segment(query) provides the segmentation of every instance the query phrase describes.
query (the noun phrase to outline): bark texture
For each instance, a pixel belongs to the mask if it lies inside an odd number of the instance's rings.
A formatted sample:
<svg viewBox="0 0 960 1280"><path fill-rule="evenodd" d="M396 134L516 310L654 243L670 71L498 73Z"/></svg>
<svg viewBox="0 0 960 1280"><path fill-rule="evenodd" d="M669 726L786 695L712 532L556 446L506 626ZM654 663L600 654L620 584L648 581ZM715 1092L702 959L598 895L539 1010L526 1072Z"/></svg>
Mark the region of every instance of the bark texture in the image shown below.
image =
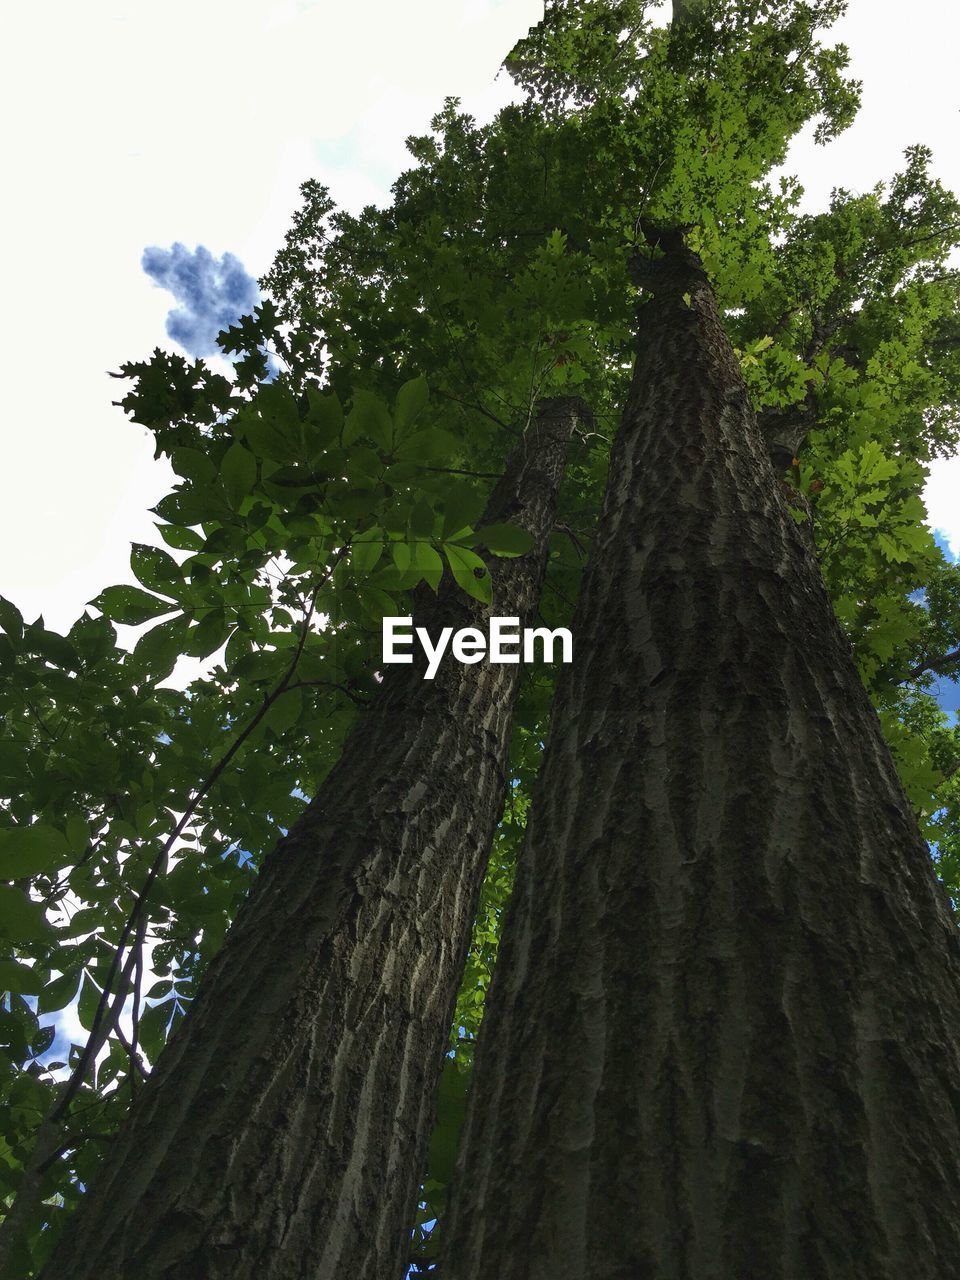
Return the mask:
<svg viewBox="0 0 960 1280"><path fill-rule="evenodd" d="M492 834L502 810L511 715L521 667L444 661L434 681L424 681L422 653L412 666L392 667L321 790L269 858L200 987L196 1001L144 1087L127 1125L43 1275L60 1280L386 1280L402 1275L447 1037ZM548 400L517 447L487 508L487 520L510 520L534 534L535 548L520 558L492 562L495 610L527 620L538 598L558 487L579 401ZM416 619L430 628L483 625L489 610L446 586Z"/></svg>
<svg viewBox="0 0 960 1280"><path fill-rule="evenodd" d="M651 279L654 295L642 308L635 375L613 454L599 533L575 618L575 663L562 672L551 732L488 1002L448 1223L443 1280L936 1280L960 1275L960 966L956 925L803 535L786 509L704 273L676 235Z"/></svg>

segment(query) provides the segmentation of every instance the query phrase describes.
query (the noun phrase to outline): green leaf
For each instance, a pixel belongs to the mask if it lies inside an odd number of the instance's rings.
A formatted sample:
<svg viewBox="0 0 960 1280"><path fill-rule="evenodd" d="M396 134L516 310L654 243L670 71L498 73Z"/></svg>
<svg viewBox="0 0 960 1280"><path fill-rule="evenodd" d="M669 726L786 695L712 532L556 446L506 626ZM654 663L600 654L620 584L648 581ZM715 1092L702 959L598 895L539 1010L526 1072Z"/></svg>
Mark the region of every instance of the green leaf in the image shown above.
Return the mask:
<svg viewBox="0 0 960 1280"><path fill-rule="evenodd" d="M345 444L351 444L361 438L367 438L384 448L389 448L392 440L393 424L388 408L382 399L372 392L360 389L353 393L351 410L346 420L343 437Z"/></svg>
<svg viewBox="0 0 960 1280"><path fill-rule="evenodd" d="M433 533L435 522L435 514L431 506L421 500L413 506L410 516L409 526L411 535L415 539L430 539Z"/></svg>
<svg viewBox="0 0 960 1280"><path fill-rule="evenodd" d="M7 827L0 830L0 877L7 880L14 880L26 876L31 876L63 866L71 860L70 847L64 834L56 828L46 823L36 823L29 826Z"/></svg>
<svg viewBox="0 0 960 1280"><path fill-rule="evenodd" d="M233 422L234 435L243 435L254 454L258 457L285 463L298 459L304 452L296 403L286 389L274 383L260 386L256 399L238 412Z"/></svg>
<svg viewBox="0 0 960 1280"><path fill-rule="evenodd" d="M165 1042L169 1023L174 1009L175 1001L173 997L159 1004L148 1006L143 1013L140 1020L140 1037L143 1048L150 1059L154 1059Z"/></svg>
<svg viewBox="0 0 960 1280"><path fill-rule="evenodd" d="M339 440L343 424L343 411L338 397L332 393L323 394L312 386L307 389L309 408L308 421L315 429L313 436L318 450L326 447Z"/></svg>
<svg viewBox="0 0 960 1280"><path fill-rule="evenodd" d="M870 485L875 485L896 475L898 470L898 464L896 460L885 456L879 444L872 440L867 442L862 447L859 462L860 483Z"/></svg>
<svg viewBox="0 0 960 1280"><path fill-rule="evenodd" d="M135 818L134 825L139 836L144 837L149 836L157 817L157 809L155 804L149 802L138 808Z"/></svg>
<svg viewBox="0 0 960 1280"><path fill-rule="evenodd" d="M379 455L372 449L361 446L352 448L349 456L346 473L349 483L366 488L372 487L372 483L380 476L384 468Z"/></svg>
<svg viewBox="0 0 960 1280"><path fill-rule="evenodd" d="M903 563L910 559L909 550L901 545L886 533L881 532L877 536L877 544L885 559L894 563Z"/></svg>
<svg viewBox="0 0 960 1280"><path fill-rule="evenodd" d="M443 562L439 554L433 546L426 542L416 542L411 545L411 568L417 571L417 580L424 580L435 592L438 588L443 575Z"/></svg>
<svg viewBox="0 0 960 1280"><path fill-rule="evenodd" d="M398 605L395 599L379 587L365 583L360 598L364 615L378 625L383 617L398 615ZM390 572L395 572L391 565Z"/></svg>
<svg viewBox="0 0 960 1280"><path fill-rule="evenodd" d="M46 1053L56 1037L56 1028L53 1024L48 1026L39 1028L32 1041L31 1046L32 1056L39 1057Z"/></svg>
<svg viewBox="0 0 960 1280"><path fill-rule="evenodd" d="M229 671L233 667L252 651L252 640L238 627L233 633L227 643L223 662Z"/></svg>
<svg viewBox="0 0 960 1280"><path fill-rule="evenodd" d="M494 554L503 557L517 557L529 551L533 545L533 536L526 530L508 523L495 523L476 530L478 540Z"/></svg>
<svg viewBox="0 0 960 1280"><path fill-rule="evenodd" d="M164 550L144 544L132 544L130 563L136 577L145 587L173 594L172 589L174 585L181 587L183 582L182 573L178 562Z"/></svg>
<svg viewBox="0 0 960 1280"><path fill-rule="evenodd" d="M62 635L42 628L35 631L36 623L24 633L30 638L32 647L42 656L55 665L79 672L82 665L72 644Z"/></svg>
<svg viewBox="0 0 960 1280"><path fill-rule="evenodd" d="M119 623L130 625L137 625L150 619L170 612L177 608L176 604L170 601L161 599L137 587L121 585L106 588L98 597L88 603L100 610L105 616Z"/></svg>
<svg viewBox="0 0 960 1280"><path fill-rule="evenodd" d="M220 469L220 476L232 507L239 508L240 504L252 491L257 479L257 463L252 453L236 440L229 448L223 458Z"/></svg>
<svg viewBox="0 0 960 1280"><path fill-rule="evenodd" d="M460 587L472 597L486 604L492 603L492 584L488 570L482 559L472 551L456 544L444 544L443 549L454 577Z"/></svg>
<svg viewBox="0 0 960 1280"><path fill-rule="evenodd" d="M182 614L161 623L140 637L133 651L133 661L135 666L156 680L166 679L174 669L177 660L184 652L190 625L189 616Z"/></svg>
<svg viewBox="0 0 960 1280"><path fill-rule="evenodd" d="M394 415L398 437L404 435L429 402L429 390L426 378L419 376L403 384L397 393Z"/></svg>
<svg viewBox="0 0 960 1280"><path fill-rule="evenodd" d="M216 468L213 462L207 454L191 448L177 448L172 451L171 460L174 471L182 477L200 486L208 485L214 481L216 474Z"/></svg>
<svg viewBox="0 0 960 1280"><path fill-rule="evenodd" d="M411 479L419 474L420 468L415 462L406 461L393 464L385 469L382 478L384 482L392 485L399 484Z"/></svg>
<svg viewBox="0 0 960 1280"><path fill-rule="evenodd" d="M184 652L196 658L205 658L217 650L225 643L234 625L228 620L224 609L212 609L190 633L186 640Z"/></svg>
<svg viewBox="0 0 960 1280"><path fill-rule="evenodd" d="M462 447L460 441L449 432L439 428L429 428L414 433L396 447L395 454L398 459L416 461L424 464L435 461L443 461L449 464L458 457Z"/></svg>
<svg viewBox="0 0 960 1280"><path fill-rule="evenodd" d="M76 814L68 818L65 825L66 838L72 853L79 856L84 854L90 842L90 832L87 820Z"/></svg>
<svg viewBox="0 0 960 1280"><path fill-rule="evenodd" d="M378 541L364 539L356 540L352 546L351 559L354 570L359 575L365 575L371 572L381 558L383 551L383 543Z"/></svg>
<svg viewBox="0 0 960 1280"><path fill-rule="evenodd" d="M475 487L464 482L450 482L445 488L443 494L444 517L443 524L443 536L448 539L465 527L472 527L482 514L485 500Z"/></svg>
<svg viewBox="0 0 960 1280"><path fill-rule="evenodd" d="M391 552L394 563L399 571L403 573L411 567L412 560L410 544L403 542L393 542L391 545Z"/></svg>
<svg viewBox="0 0 960 1280"><path fill-rule="evenodd" d="M92 933L102 931L104 924L104 914L101 908L96 906L90 906L75 912L68 922L58 929L58 933L61 938L73 938ZM129 824L118 824L125 826Z"/></svg>
<svg viewBox="0 0 960 1280"><path fill-rule="evenodd" d="M211 487L204 488L183 488L165 496L152 510L165 521L171 524L193 526L210 521L229 518L232 513L224 498Z"/></svg>
<svg viewBox="0 0 960 1280"><path fill-rule="evenodd" d="M92 1030L93 1022L101 993L89 972L85 971L79 993L77 1013L82 1027L88 1031Z"/></svg>
<svg viewBox="0 0 960 1280"><path fill-rule="evenodd" d="M175 525L155 525L161 536L168 545L178 549L196 552L202 550L204 543L204 537L193 529Z"/></svg>
<svg viewBox="0 0 960 1280"><path fill-rule="evenodd" d="M63 974L46 985L39 994L38 1013L43 1014L60 1010L72 1003L78 992L80 977L79 973L75 970Z"/></svg>
<svg viewBox="0 0 960 1280"><path fill-rule="evenodd" d="M39 995L43 988L43 981L36 970L11 960L0 960L0 990L17 994L34 995Z"/></svg>
<svg viewBox="0 0 960 1280"><path fill-rule="evenodd" d="M23 619L21 613L13 603L0 595L0 627L12 640L17 641L21 639L23 631Z"/></svg>
<svg viewBox="0 0 960 1280"><path fill-rule="evenodd" d="M278 696L264 718L265 726L274 734L279 736L299 721L302 710L303 700L302 690L294 687L285 691Z"/></svg>
<svg viewBox="0 0 960 1280"><path fill-rule="evenodd" d="M45 919L42 905L30 899L18 888L8 885L0 884L0 937L4 937L15 943L46 941L50 939L53 931Z"/></svg>

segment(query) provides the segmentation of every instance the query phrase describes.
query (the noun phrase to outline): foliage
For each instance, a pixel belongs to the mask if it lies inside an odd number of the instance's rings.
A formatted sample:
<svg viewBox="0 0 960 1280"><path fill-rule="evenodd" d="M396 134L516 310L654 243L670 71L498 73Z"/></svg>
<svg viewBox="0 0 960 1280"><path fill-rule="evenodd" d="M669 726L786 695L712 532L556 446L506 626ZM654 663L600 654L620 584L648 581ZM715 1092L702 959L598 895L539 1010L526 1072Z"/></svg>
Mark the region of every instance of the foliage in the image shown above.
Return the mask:
<svg viewBox="0 0 960 1280"><path fill-rule="evenodd" d="M946 562L925 528L921 494L928 462L957 448L960 330L957 275L946 262L960 231L957 202L929 175L929 153L913 147L895 180L862 196L839 190L821 215L799 216L797 183L770 178L796 131L813 119L823 142L849 123L857 102L841 46L826 48L816 34L843 9L838 0L710 0L667 31L652 26L642 0L560 1L505 61L525 97L481 128L449 98L426 135L407 140L415 164L397 180L389 208L338 213L323 186L311 181L265 284L271 298L220 337L233 379L164 351L119 371L131 383L120 403L172 462L178 486L156 506L162 546L134 546L130 565L140 586L108 586L64 638L0 602L0 838L4 1056L0 1057L0 1193L9 1200L34 1177L37 1194L18 1221L14 1274L34 1275L148 1067L181 1015L263 857L328 771L357 712L375 688L380 618L409 611L410 591L449 572L466 592L490 598L482 553L516 553L515 530L475 528L486 495L540 397L573 390L590 402L599 426L578 439L563 492L541 611L551 627L568 621L594 524L613 431L629 379L636 308L643 301L647 222L682 226L713 280L756 407L797 517L815 542L829 590L950 893L960 895L960 740L929 693L934 672L960 672L960 570ZM493 851L457 1011L415 1241L418 1265L429 1271L470 1061L551 700L549 670L527 672L515 727L509 804ZM70 1007L90 1037L55 1064L37 1018ZM213 666L182 691L168 683L181 654Z"/></svg>

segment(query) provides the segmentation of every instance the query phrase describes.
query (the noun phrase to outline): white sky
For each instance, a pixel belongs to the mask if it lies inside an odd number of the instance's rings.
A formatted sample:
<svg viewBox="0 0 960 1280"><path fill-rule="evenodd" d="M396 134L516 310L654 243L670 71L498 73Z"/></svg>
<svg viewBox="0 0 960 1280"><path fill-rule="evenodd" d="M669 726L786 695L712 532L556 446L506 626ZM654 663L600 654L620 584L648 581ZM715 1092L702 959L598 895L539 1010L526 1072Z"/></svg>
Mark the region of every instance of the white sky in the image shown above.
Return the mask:
<svg viewBox="0 0 960 1280"><path fill-rule="evenodd" d="M105 373L169 343L163 325L173 300L142 273L139 260L146 245L205 244L215 256L232 251L255 277L267 270L297 204L297 184L310 175L327 183L338 203L349 208L387 199L390 183L409 160L402 139L425 128L447 94L484 119L509 96L506 77L493 84L500 59L543 11L539 0L369 0L170 0L160 7L127 0L17 4L6 14L0 68L0 111L7 125L2 158L5 199L0 216L0 262L4 291L0 324L8 374L0 418L0 590L31 616L65 630L102 586L129 579L129 542L157 540L148 509L169 489L167 466L153 462L150 437L110 404L122 387ZM806 182L808 208L820 208L835 183L862 190L895 170L904 147L919 140L934 147L936 173L960 191L960 147L956 144L960 96L954 62L960 23L952 0L915 0L906 22L902 0L854 0L838 33L852 48L855 73L864 80L864 108L855 127L826 150L799 143L791 166ZM937 467L927 494L932 519L960 553L960 459Z"/></svg>

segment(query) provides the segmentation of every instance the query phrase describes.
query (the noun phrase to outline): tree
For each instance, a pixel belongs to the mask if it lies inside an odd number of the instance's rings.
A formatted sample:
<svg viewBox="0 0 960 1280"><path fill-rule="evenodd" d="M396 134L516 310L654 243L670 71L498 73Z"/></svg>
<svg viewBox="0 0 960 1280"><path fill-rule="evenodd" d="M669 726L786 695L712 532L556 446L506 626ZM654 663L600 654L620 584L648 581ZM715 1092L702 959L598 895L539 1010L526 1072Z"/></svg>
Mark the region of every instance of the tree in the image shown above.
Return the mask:
<svg viewBox="0 0 960 1280"><path fill-rule="evenodd" d="M642 222L651 254L635 264L642 301L633 382L613 449L606 498L573 624L582 662L561 677L485 1016L440 1266L447 1280L475 1277L940 1276L951 1270L960 1244L957 1073L960 1066L960 945L951 901L936 882L929 855L811 552L770 463L741 370L701 261L685 244L690 227ZM814 345L836 332L812 316Z"/></svg>
<svg viewBox="0 0 960 1280"><path fill-rule="evenodd" d="M614 448L604 509L575 617L575 637L585 658L561 680L484 1023L442 1269L445 1277L848 1277L943 1276L959 1246L960 939L950 902L939 891L927 851L810 550L777 483L705 274L679 233L648 229L660 255L647 270L633 386Z"/></svg>
<svg viewBox="0 0 960 1280"><path fill-rule="evenodd" d="M0 897L0 926L11 948L2 1025L9 1038L0 1180L19 1207L17 1274L35 1274L111 1143L123 1147L124 1114L213 961L212 983L229 964L214 960L262 861L341 759L352 725L376 691L380 617L410 611L414 590L449 571L462 590L481 594L478 524L488 488L540 400L577 394L590 405L597 425L578 434L558 512L540 611L551 625L569 622L609 460L608 426L623 414L636 347L637 309L662 272L664 230L678 227L706 273L775 469L773 480L804 543L813 545L833 605L946 885L957 891L959 744L928 690L932 671L949 669L960 635L960 584L924 527L921 495L926 460L958 442L957 278L945 261L957 238L957 203L930 176L922 147L890 184L859 197L841 191L816 219L796 215L796 184L768 180L794 132L814 118L824 142L852 118L857 92L844 78L845 53L818 40L841 4L718 2L689 7L688 22L656 30L640 0L554 5L506 63L528 97L480 129L449 100L425 137L407 140L416 164L396 182L392 206L348 217L312 182L266 284L271 299L221 338L238 362L233 383L167 354L121 370L134 384L122 402L170 458L182 482L157 508L166 551L136 547L131 561L143 588L108 588L65 638L2 607L4 851L16 876ZM553 693L549 668L524 672L509 763L508 800L485 879L441 1080L426 1169L414 1168L429 1126L429 1104L408 1136L412 1179L424 1178L412 1256L421 1272L433 1269L444 1228L446 1187L485 994ZM71 1049L67 1086L48 1063L31 994L45 1013L78 998L91 1041ZM210 654L227 643L213 676L180 693L161 687L179 652ZM110 625L158 621L126 654ZM57 1122L34 1157L38 1118L54 1110ZM520 1169L509 1179L520 1203L536 1189ZM699 276L689 317L710 311ZM581 639L576 670L599 669Z"/></svg>
<svg viewBox="0 0 960 1280"><path fill-rule="evenodd" d="M422 660L388 673L322 787L266 862L198 991L189 1015L153 1070L72 1229L49 1262L50 1275L140 1277L334 1274L342 1268L369 1278L400 1271L455 998L492 834L502 809L512 706L519 680L519 664L448 665L427 681ZM490 543L503 521L530 550L491 569L499 606L527 621L536 603L564 460L579 406L571 399L546 403L515 449L484 515ZM421 597L415 620L436 638L442 628L482 625L490 610L452 584Z"/></svg>

